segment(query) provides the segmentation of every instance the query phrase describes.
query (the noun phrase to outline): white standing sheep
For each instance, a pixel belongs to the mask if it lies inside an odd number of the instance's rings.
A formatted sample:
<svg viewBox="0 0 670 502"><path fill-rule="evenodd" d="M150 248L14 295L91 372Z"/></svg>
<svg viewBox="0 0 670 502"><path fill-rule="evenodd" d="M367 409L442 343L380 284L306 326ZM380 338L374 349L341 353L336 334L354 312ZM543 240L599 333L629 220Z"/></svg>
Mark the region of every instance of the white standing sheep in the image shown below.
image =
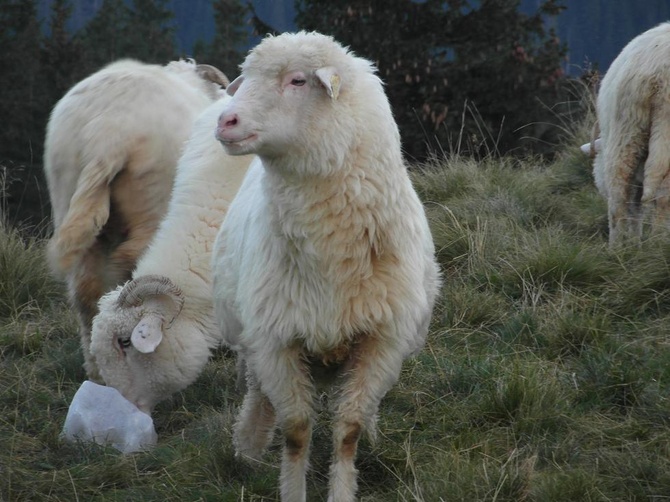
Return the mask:
<svg viewBox="0 0 670 502"><path fill-rule="evenodd" d="M597 153L594 165L595 183L600 193L607 199L610 237L610 244L614 244L628 237L640 238L645 211L653 215L654 227L670 227L670 23L664 23L634 38L621 52L613 62L603 78L597 100L597 112L601 143L593 145Z"/></svg>
<svg viewBox="0 0 670 502"><path fill-rule="evenodd" d="M191 61L174 61L165 66L146 64L133 60L122 60L109 65L75 85L54 107L47 128L45 146L44 167L50 195L54 230L48 249L49 260L55 273L67 281L71 300L80 321L80 333L88 377L100 381L97 369L89 351L91 321L97 310L97 302L101 295L127 279L166 211L174 178L176 164L196 116L223 93L222 88L229 82L221 72L209 65L197 65Z"/></svg>
<svg viewBox="0 0 670 502"><path fill-rule="evenodd" d="M315 409L315 385L325 371L338 389L332 402L334 453L330 470L329 501L353 501L357 488L355 459L359 437L364 430L374 437L376 416L382 398L398 379L403 360L423 347L440 281L431 234L422 204L411 184L402 156L398 130L380 81L371 62L355 56L328 36L302 32L265 38L244 60L241 76L227 88L233 99L221 116L216 134L230 154L256 153L260 158L252 164L216 239L213 260L215 311L225 342L236 351L246 369L247 390L234 431L234 442L239 455L257 458L264 452L278 422L284 441L280 481L283 501L305 501L305 481Z"/></svg>
<svg viewBox="0 0 670 502"><path fill-rule="evenodd" d="M234 157L227 155L215 137L217 119L229 97L225 97L208 108L196 119L192 134L179 161L173 194L167 213L148 248L139 261L130 281L105 294L99 301L99 313L93 318L91 349L106 384L115 388L142 411L150 413L157 402L186 387L196 379L209 358L211 349L220 345L220 335L214 319L210 262L214 240L228 207L243 180L252 156Z"/></svg>

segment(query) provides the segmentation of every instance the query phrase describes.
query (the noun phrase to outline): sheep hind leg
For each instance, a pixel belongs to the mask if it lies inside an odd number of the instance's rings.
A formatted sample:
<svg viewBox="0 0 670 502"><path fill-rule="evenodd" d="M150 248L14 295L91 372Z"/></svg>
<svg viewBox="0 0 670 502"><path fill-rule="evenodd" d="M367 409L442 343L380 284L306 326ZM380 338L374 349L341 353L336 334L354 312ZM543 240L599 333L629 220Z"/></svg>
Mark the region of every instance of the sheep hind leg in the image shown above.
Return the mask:
<svg viewBox="0 0 670 502"><path fill-rule="evenodd" d="M658 235L667 235L668 231L670 231L670 172L668 175L662 182L657 192L653 202L652 232Z"/></svg>
<svg viewBox="0 0 670 502"><path fill-rule="evenodd" d="M84 365L88 378L97 383L104 383L93 355L90 351L92 321L98 313L98 302L100 297L118 285L130 279L134 263L126 262L120 263L118 259L119 254L126 255L122 233L116 226L113 213L110 218L96 239L94 243L82 256L77 268L73 270L71 284L71 299L79 318L82 349L85 361ZM139 254L138 250L129 258L136 261Z"/></svg>
<svg viewBox="0 0 670 502"><path fill-rule="evenodd" d="M233 436L236 454L241 457L259 460L271 442L276 424L276 416L274 408L267 397L261 391L259 385L251 373L247 372L246 394L235 425Z"/></svg>
<svg viewBox="0 0 670 502"><path fill-rule="evenodd" d="M99 372L95 357L90 353L91 335L91 328L93 319L98 312L97 303L99 299L105 291L105 286L101 271L104 267L105 257L101 251L99 243L96 242L82 257L79 266L74 269L69 279L70 300L77 314L79 325L79 332L84 360L84 368L89 379L98 383L105 383Z"/></svg>
<svg viewBox="0 0 670 502"><path fill-rule="evenodd" d="M108 280L111 286L115 286L124 282L130 278L136 266L139 259L147 248L156 230L158 223L156 223L156 227L149 226L145 228L140 228L132 229L130 234L110 252L108 272Z"/></svg>
<svg viewBox="0 0 670 502"><path fill-rule="evenodd" d="M652 207L652 231L660 231L664 233L670 228L670 146L670 104L666 103L665 97L670 89L667 90L662 94L663 98L658 98L652 112L652 123L649 144L649 153L644 166L644 192L642 201Z"/></svg>
<svg viewBox="0 0 670 502"><path fill-rule="evenodd" d="M367 337L356 343L351 357L344 370L344 383L339 391L334 408L333 442L334 452L329 475L329 489L328 502L349 502L355 500L357 488L357 472L355 464L358 442L362 432L366 431L371 438L375 437L376 417L381 400L396 382L400 374L402 363L400 351L394 349L375 337Z"/></svg>
<svg viewBox="0 0 670 502"><path fill-rule="evenodd" d="M620 243L632 237L640 238L642 223L642 197L641 174L646 153L646 147L641 147L647 139L640 137L622 147L617 154L616 166L609 190L608 213L610 234L609 239L610 247Z"/></svg>

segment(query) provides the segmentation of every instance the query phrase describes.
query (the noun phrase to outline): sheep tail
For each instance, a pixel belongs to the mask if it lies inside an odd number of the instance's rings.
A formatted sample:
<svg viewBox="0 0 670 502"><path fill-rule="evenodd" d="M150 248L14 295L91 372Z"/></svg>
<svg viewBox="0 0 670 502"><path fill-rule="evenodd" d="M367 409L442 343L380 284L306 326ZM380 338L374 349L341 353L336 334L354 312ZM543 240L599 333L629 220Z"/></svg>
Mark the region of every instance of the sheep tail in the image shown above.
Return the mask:
<svg viewBox="0 0 670 502"><path fill-rule="evenodd" d="M109 218L110 206L110 184L114 174L97 160L86 165L79 179L78 184L62 223L55 231L48 245L47 253L49 262L54 271L66 274L80 261L82 256L93 246L97 237Z"/></svg>

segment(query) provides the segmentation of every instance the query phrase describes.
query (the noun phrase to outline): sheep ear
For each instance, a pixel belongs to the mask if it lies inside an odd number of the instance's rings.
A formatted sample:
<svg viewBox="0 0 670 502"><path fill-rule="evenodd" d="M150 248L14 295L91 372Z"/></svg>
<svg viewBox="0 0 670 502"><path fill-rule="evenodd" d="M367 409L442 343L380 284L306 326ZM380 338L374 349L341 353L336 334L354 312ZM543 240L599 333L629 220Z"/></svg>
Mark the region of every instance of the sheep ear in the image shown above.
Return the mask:
<svg viewBox="0 0 670 502"><path fill-rule="evenodd" d="M133 330L131 337L131 343L139 352L146 353L153 353L162 340L163 336L163 318L159 315L155 313L149 313L142 317L140 321Z"/></svg>
<svg viewBox="0 0 670 502"><path fill-rule="evenodd" d="M318 69L315 73L319 80L325 88L328 94L333 100L337 100L340 91L341 79L338 70L334 67L330 66Z"/></svg>
<svg viewBox="0 0 670 502"><path fill-rule="evenodd" d="M242 83L244 79L242 75L241 75L236 78L227 86L226 91L228 95L233 96L238 89Z"/></svg>

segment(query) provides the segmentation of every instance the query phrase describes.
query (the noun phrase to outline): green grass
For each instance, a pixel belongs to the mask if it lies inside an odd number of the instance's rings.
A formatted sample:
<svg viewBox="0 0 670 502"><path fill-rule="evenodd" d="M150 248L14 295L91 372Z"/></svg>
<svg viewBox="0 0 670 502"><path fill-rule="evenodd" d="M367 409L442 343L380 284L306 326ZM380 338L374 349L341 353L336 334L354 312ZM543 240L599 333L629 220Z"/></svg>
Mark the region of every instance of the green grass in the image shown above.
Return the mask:
<svg viewBox="0 0 670 502"><path fill-rule="evenodd" d="M405 364L402 377L382 403L377 443L362 442L358 460L360 498L364 501L662 501L670 495L670 238L651 236L638 247L609 250L605 204L593 187L589 163L573 146L551 164L539 159L485 159L479 162L457 156L413 170L413 181L426 205L445 280L425 350ZM0 500L100 501L277 501L280 444L276 441L262 463L251 465L236 460L230 434L241 396L235 388L235 365L228 352L217 353L195 384L157 407L154 418L160 442L152 451L124 456L107 447L64 443L59 437L69 403L84 377L74 319L60 284L51 279L43 258L43 243L3 226L0 237ZM325 500L330 444L327 412L318 415L308 483L309 500Z"/></svg>

